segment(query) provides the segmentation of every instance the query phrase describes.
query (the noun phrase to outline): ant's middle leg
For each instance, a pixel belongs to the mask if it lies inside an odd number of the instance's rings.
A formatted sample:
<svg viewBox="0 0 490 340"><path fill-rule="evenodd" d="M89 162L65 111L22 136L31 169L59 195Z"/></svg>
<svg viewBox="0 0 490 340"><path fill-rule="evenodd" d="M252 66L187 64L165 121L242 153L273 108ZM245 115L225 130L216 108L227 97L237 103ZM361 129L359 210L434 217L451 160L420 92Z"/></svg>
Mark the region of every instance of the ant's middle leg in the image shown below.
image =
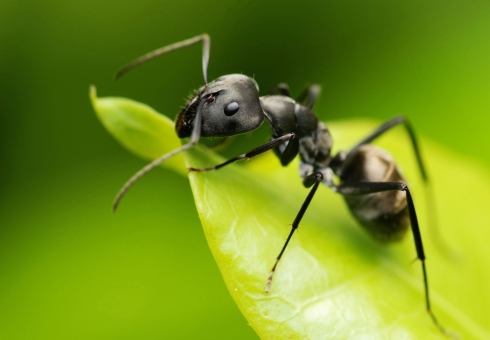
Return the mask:
<svg viewBox="0 0 490 340"><path fill-rule="evenodd" d="M272 282L273 276L276 270L276 268L292 237L294 233L297 229L310 203L314 196L319 185L323 179L323 174L320 172L316 172L306 177L303 183L305 187L312 187L308 195L302 205L297 215L292 224L290 232L272 268L266 283L265 293L269 293Z"/></svg>

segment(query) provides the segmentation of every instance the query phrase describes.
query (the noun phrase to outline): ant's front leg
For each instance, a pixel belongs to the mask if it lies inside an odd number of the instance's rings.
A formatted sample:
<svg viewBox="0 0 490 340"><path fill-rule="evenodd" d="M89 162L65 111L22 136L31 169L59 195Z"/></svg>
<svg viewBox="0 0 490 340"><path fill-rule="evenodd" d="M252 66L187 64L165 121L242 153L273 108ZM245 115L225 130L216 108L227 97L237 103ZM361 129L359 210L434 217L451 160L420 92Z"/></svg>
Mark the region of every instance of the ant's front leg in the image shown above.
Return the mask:
<svg viewBox="0 0 490 340"><path fill-rule="evenodd" d="M311 110L313 107L321 91L321 89L320 85L316 84L311 84L304 90L296 100L296 102L302 103L304 105Z"/></svg>
<svg viewBox="0 0 490 340"><path fill-rule="evenodd" d="M299 96L295 101L304 105L310 109L312 109L321 90L320 86L317 84L312 84L307 87ZM274 89L269 92L269 95L275 95L277 94L289 97L292 97L289 87L286 83L279 83Z"/></svg>
<svg viewBox="0 0 490 340"><path fill-rule="evenodd" d="M276 148L281 144L285 142L293 140L295 137L295 133L290 133L275 139L252 150L248 152L235 157L215 166L204 168L194 168L192 167L187 170L194 172L204 172L213 170L217 170L225 166L240 160L250 159L272 149Z"/></svg>
<svg viewBox="0 0 490 340"><path fill-rule="evenodd" d="M268 95L277 95L277 94L289 97L291 97L291 94L289 86L285 83L280 83L268 93L270 94Z"/></svg>

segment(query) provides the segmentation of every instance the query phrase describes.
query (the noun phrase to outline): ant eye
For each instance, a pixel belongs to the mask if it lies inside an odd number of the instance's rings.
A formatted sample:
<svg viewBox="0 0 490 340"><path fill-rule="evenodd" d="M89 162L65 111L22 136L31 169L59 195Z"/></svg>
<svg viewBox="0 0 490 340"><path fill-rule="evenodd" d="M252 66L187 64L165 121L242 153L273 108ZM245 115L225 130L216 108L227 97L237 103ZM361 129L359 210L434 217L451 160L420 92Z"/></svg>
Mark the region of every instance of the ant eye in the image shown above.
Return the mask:
<svg viewBox="0 0 490 340"><path fill-rule="evenodd" d="M225 107L224 111L225 115L230 116L234 115L239 109L239 104L236 102L231 102Z"/></svg>

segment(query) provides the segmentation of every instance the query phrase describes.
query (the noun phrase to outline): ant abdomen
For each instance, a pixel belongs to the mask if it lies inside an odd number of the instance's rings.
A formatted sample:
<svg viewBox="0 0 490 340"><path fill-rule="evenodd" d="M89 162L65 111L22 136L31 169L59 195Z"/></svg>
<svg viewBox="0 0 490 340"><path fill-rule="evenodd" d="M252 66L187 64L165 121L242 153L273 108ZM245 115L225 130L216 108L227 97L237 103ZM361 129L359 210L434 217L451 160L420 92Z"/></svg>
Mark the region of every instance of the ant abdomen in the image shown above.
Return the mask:
<svg viewBox="0 0 490 340"><path fill-rule="evenodd" d="M404 191L394 190L361 195L355 194L343 194L344 199L353 215L368 232L376 239L382 241L397 241L402 239L410 226L410 221L408 213L406 195ZM340 178L342 183L359 182L406 182L390 154L385 151L371 145L367 144L360 147L351 156L347 162L343 167Z"/></svg>

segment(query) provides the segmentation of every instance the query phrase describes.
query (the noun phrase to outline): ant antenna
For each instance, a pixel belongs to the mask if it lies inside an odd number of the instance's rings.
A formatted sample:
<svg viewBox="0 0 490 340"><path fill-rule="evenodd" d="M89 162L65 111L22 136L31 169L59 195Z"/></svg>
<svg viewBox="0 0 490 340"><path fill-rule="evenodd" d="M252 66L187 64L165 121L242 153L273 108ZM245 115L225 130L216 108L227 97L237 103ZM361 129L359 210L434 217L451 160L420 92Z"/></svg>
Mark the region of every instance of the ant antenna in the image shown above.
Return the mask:
<svg viewBox="0 0 490 340"><path fill-rule="evenodd" d="M210 39L209 35L204 33L204 34L179 42L163 47L148 53L136 59L125 66L118 71L115 77L116 80L134 68L150 60L172 51L182 48L187 47L200 42L203 41L202 63L204 79L206 85L208 84L207 71L209 59L210 51Z"/></svg>
<svg viewBox="0 0 490 340"><path fill-rule="evenodd" d="M168 153L156 159L144 167L135 174L125 183L116 196L114 200L112 208L113 212L115 212L121 199L134 183L147 173L159 165L166 160L184 151L189 149L193 146L198 143L200 137L201 131L201 126L203 106L207 101L202 99L198 107L190 140L187 144L183 145L179 148Z"/></svg>
<svg viewBox="0 0 490 340"><path fill-rule="evenodd" d="M167 53L182 48L186 47L203 41L202 61L203 73L205 84L208 85L207 71L210 52L210 37L206 33L198 36L157 49L138 58L128 64L119 70L116 75L116 80L134 68L150 60ZM175 150L161 156L144 167L130 178L124 185L117 194L112 207L113 211L116 211L118 204L127 191L143 176L166 160L194 146L199 140L201 132L202 110L206 101L202 100L198 107L190 140L188 143Z"/></svg>

